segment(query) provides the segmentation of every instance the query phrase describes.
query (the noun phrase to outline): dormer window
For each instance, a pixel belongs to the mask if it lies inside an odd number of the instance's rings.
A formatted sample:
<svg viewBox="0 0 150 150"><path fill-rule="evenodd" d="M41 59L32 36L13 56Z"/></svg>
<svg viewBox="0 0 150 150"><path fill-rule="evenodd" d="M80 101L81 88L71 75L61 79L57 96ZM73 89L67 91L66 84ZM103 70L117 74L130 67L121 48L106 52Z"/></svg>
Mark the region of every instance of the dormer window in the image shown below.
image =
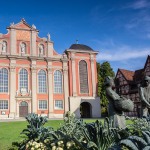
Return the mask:
<svg viewBox="0 0 150 150"><path fill-rule="evenodd" d="M21 53L24 54L26 53L26 44L25 43L21 43Z"/></svg>
<svg viewBox="0 0 150 150"><path fill-rule="evenodd" d="M2 46L2 51L3 53L7 52L7 42L5 41L3 41Z"/></svg>
<svg viewBox="0 0 150 150"><path fill-rule="evenodd" d="M40 55L44 55L44 46L45 45L41 44L39 46L39 53Z"/></svg>

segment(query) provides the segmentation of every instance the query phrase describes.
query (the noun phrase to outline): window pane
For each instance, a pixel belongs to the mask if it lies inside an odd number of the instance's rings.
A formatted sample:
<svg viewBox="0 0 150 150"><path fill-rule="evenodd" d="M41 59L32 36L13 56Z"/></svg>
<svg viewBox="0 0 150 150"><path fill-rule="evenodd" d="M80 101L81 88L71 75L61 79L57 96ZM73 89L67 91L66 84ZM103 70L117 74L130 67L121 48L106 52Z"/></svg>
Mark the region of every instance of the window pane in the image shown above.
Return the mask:
<svg viewBox="0 0 150 150"><path fill-rule="evenodd" d="M39 89L39 93L46 93L47 89L46 88L46 72L44 70L40 70L38 74L38 83Z"/></svg>
<svg viewBox="0 0 150 150"><path fill-rule="evenodd" d="M28 73L26 69L21 69L20 74L19 72L20 78L20 84L19 82L20 86L20 91L21 93L21 89L24 88L25 88L28 93Z"/></svg>
<svg viewBox="0 0 150 150"><path fill-rule="evenodd" d="M57 70L56 72L55 70L54 77L54 93L62 93L62 76L61 72Z"/></svg>
<svg viewBox="0 0 150 150"><path fill-rule="evenodd" d="M3 68L1 69L0 70L0 92L8 92L8 73L7 69Z"/></svg>
<svg viewBox="0 0 150 150"><path fill-rule="evenodd" d="M8 101L6 100L0 100L0 109L8 109Z"/></svg>
<svg viewBox="0 0 150 150"><path fill-rule="evenodd" d="M39 109L47 109L47 100L39 100Z"/></svg>
<svg viewBox="0 0 150 150"><path fill-rule="evenodd" d="M89 93L88 86L88 76L87 67L87 63L83 60L82 59L79 63L79 69L80 83L80 93Z"/></svg>
<svg viewBox="0 0 150 150"><path fill-rule="evenodd" d="M61 100L55 100L55 109L63 109L63 101Z"/></svg>

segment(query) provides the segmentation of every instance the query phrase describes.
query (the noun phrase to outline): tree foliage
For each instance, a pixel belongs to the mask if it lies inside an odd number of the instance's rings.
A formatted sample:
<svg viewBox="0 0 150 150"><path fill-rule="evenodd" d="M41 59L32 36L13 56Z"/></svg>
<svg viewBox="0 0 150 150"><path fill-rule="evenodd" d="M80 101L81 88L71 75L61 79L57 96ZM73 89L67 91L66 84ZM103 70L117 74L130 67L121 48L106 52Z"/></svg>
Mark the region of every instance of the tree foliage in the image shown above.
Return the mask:
<svg viewBox="0 0 150 150"><path fill-rule="evenodd" d="M111 67L110 63L106 61L107 62L103 62L100 66L100 63L97 63L97 67L98 79L98 96L100 96L101 102L102 113L106 113L107 111L107 109L108 101L106 97L106 93L105 88L104 81L107 76L114 77L115 75L115 74L112 68Z"/></svg>

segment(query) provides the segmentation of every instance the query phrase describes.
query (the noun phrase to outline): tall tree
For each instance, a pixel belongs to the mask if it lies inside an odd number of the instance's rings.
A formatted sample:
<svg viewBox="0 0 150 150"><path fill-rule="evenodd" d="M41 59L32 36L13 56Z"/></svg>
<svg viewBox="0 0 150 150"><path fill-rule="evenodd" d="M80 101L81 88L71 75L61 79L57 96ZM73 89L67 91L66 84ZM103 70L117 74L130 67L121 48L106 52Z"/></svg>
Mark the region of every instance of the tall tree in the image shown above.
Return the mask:
<svg viewBox="0 0 150 150"><path fill-rule="evenodd" d="M106 77L109 76L114 77L115 75L115 74L112 68L111 67L110 63L106 61L107 62L103 62L100 66L100 63L97 63L98 80L98 96L100 96L101 104L102 115L103 113L107 113L107 109L108 101L106 97L106 91L104 83Z"/></svg>

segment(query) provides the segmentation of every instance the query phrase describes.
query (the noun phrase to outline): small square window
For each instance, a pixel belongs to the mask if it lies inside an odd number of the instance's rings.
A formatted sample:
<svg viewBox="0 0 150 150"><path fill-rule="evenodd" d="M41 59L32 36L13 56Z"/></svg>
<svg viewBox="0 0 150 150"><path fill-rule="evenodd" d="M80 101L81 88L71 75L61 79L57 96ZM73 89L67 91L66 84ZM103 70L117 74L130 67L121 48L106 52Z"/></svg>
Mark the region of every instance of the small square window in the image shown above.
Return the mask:
<svg viewBox="0 0 150 150"><path fill-rule="evenodd" d="M4 109L2 110L7 109L8 109L8 100L0 100L0 109Z"/></svg>
<svg viewBox="0 0 150 150"><path fill-rule="evenodd" d="M39 109L45 110L46 108L47 110L47 100L39 100Z"/></svg>
<svg viewBox="0 0 150 150"><path fill-rule="evenodd" d="M55 100L55 109L63 109L63 101L61 100Z"/></svg>

